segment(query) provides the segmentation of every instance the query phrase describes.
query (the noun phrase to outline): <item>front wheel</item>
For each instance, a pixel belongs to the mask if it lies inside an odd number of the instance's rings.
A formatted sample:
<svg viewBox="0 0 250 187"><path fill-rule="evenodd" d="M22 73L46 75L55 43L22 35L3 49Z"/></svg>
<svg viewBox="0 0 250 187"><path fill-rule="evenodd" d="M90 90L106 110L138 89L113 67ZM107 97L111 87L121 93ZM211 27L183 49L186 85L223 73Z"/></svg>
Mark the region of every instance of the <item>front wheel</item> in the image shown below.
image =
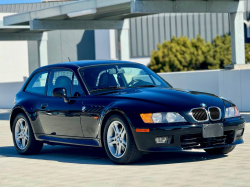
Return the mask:
<svg viewBox="0 0 250 187"><path fill-rule="evenodd" d="M36 154L40 152L43 146L43 143L36 140L33 133L32 128L29 122L29 121L25 115L21 113L17 115L13 123L12 128L13 141L16 149L19 154L24 155L32 154Z"/></svg>
<svg viewBox="0 0 250 187"><path fill-rule="evenodd" d="M235 146L228 146L230 147L219 148L209 149L205 149L205 151L209 154L214 154L212 155L219 154L227 154L232 151L234 150Z"/></svg>
<svg viewBox="0 0 250 187"><path fill-rule="evenodd" d="M114 115L110 117L105 125L104 131L104 135L103 139L105 149L107 154L112 161L117 164L128 164L133 163L137 161L142 157L143 153L139 151L135 143L132 133L128 124L125 119L121 116L117 115Z"/></svg>

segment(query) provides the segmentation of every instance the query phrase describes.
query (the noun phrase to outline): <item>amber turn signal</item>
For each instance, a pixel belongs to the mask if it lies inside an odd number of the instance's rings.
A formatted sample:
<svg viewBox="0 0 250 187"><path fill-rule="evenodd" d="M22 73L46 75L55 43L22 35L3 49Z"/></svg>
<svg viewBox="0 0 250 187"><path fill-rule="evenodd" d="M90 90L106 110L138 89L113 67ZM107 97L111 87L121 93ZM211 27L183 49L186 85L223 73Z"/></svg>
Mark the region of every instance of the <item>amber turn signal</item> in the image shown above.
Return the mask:
<svg viewBox="0 0 250 187"><path fill-rule="evenodd" d="M236 106L234 106L235 114L235 116L239 116L239 114L238 110Z"/></svg>
<svg viewBox="0 0 250 187"><path fill-rule="evenodd" d="M150 132L150 130L148 129L136 129L136 132Z"/></svg>
<svg viewBox="0 0 250 187"><path fill-rule="evenodd" d="M141 117L145 124L146 123L154 123L152 119L152 113L144 113L140 114Z"/></svg>

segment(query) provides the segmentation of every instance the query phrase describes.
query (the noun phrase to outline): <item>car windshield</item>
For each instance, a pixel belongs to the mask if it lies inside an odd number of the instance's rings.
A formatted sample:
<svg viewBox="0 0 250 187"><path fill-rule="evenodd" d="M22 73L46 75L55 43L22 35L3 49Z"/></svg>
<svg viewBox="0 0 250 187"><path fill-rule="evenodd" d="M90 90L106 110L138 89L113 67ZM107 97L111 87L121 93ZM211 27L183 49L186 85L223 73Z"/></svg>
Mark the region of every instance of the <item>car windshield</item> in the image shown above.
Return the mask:
<svg viewBox="0 0 250 187"><path fill-rule="evenodd" d="M143 65L135 64L120 64L118 65L107 65L93 66L81 69L80 73L88 89L91 93L96 92L108 90L112 90L129 88L136 87L172 87L160 78L160 77Z"/></svg>

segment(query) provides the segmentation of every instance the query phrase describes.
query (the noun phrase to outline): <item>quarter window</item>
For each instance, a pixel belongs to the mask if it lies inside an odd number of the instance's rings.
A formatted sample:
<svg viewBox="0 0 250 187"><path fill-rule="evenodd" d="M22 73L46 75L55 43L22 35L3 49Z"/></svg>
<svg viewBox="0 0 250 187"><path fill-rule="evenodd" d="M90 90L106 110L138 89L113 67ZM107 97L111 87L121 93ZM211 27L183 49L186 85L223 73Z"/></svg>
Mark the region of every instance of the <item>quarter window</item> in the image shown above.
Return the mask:
<svg viewBox="0 0 250 187"><path fill-rule="evenodd" d="M39 72L33 76L33 77L29 83L25 90L27 92L34 93L38 94L45 95L46 85L48 74L50 72L46 71L41 71L43 72Z"/></svg>

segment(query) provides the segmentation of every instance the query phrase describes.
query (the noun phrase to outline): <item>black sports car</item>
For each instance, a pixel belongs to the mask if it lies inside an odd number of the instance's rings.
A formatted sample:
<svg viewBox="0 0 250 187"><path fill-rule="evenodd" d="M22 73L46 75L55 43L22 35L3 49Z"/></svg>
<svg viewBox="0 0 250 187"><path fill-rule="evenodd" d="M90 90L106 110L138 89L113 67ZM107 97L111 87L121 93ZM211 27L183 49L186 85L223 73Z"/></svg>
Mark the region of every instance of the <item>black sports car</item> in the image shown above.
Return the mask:
<svg viewBox="0 0 250 187"><path fill-rule="evenodd" d="M13 136L14 145L19 154L34 154L40 152L44 143L52 145L57 144L104 147L109 158L114 162L120 164L126 164L134 162L140 159L144 152L160 152L193 149L203 149L210 154L226 154L233 150L237 144L241 144L245 126L245 121L241 116L236 106L230 101L212 94L195 91L176 89L146 67L137 63L118 61L80 61L43 66L34 71L15 98L14 106L10 118L10 126Z"/></svg>

